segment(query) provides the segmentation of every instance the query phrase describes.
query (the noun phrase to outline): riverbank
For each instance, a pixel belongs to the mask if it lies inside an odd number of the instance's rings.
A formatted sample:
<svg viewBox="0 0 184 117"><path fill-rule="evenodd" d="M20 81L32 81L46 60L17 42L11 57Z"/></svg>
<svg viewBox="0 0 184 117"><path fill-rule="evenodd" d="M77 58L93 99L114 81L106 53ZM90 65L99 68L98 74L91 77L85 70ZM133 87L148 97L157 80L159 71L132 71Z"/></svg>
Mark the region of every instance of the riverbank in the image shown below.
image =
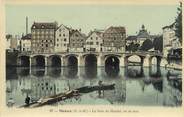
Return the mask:
<svg viewBox="0 0 184 117"><path fill-rule="evenodd" d="M182 70L182 65L181 64L171 63L169 64L168 65L167 63L166 68L177 70Z"/></svg>
<svg viewBox="0 0 184 117"><path fill-rule="evenodd" d="M6 51L6 66L11 66L9 67L16 66L17 66L17 63L18 51L13 51L9 52L11 51Z"/></svg>

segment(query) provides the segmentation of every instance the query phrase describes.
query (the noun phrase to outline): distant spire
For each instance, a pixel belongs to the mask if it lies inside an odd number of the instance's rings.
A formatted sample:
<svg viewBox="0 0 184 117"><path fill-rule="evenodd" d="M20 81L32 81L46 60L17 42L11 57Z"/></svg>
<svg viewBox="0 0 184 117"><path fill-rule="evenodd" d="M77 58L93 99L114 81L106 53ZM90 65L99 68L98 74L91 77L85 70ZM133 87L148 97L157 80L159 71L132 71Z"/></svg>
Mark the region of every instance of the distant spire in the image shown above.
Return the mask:
<svg viewBox="0 0 184 117"><path fill-rule="evenodd" d="M142 28L142 30L145 30L145 27L143 23Z"/></svg>

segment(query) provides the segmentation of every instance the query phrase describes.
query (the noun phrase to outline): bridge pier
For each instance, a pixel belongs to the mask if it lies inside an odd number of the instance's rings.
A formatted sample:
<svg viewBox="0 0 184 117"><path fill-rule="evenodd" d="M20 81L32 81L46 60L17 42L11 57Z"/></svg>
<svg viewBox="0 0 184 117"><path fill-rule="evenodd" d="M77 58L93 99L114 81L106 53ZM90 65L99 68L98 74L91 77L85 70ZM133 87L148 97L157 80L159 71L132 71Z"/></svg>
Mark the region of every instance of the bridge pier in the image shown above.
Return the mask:
<svg viewBox="0 0 184 117"><path fill-rule="evenodd" d="M162 58L160 64L161 67L167 67L165 66L169 63L168 62L166 58Z"/></svg>
<svg viewBox="0 0 184 117"><path fill-rule="evenodd" d="M84 57L81 55L80 54L77 58L78 62L78 66L84 66Z"/></svg>
<svg viewBox="0 0 184 117"><path fill-rule="evenodd" d="M145 58L143 59L143 61L140 62L143 62L143 65L144 67L149 67L150 66L150 56L148 55L145 56ZM142 60L142 59L141 60Z"/></svg>
<svg viewBox="0 0 184 117"><path fill-rule="evenodd" d="M126 64L127 61L123 55L121 58L120 56L120 66L122 67L126 66L127 62ZM125 60L126 60L126 61L125 62Z"/></svg>
<svg viewBox="0 0 184 117"><path fill-rule="evenodd" d="M48 65L48 59L45 55L45 65L43 66L47 67Z"/></svg>
<svg viewBox="0 0 184 117"><path fill-rule="evenodd" d="M97 66L104 66L102 64L102 60L101 53L98 57L97 55Z"/></svg>

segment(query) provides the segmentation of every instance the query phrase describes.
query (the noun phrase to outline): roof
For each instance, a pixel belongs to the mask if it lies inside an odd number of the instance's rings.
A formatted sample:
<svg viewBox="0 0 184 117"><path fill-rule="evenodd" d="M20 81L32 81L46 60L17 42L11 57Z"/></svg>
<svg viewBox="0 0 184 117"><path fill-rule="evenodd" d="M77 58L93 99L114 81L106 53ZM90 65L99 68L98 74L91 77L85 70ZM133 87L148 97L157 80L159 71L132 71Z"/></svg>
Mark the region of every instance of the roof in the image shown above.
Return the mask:
<svg viewBox="0 0 184 117"><path fill-rule="evenodd" d="M128 40L136 40L137 38L137 36L129 36L125 39Z"/></svg>
<svg viewBox="0 0 184 117"><path fill-rule="evenodd" d="M106 29L104 33L125 33L126 32L125 27L120 26L114 27L113 26L109 27L107 30Z"/></svg>
<svg viewBox="0 0 184 117"><path fill-rule="evenodd" d="M62 26L63 26L70 31L71 30L73 29L71 28L70 28L62 24L58 27L57 26L57 30Z"/></svg>
<svg viewBox="0 0 184 117"><path fill-rule="evenodd" d="M74 29L70 31L70 38L73 34L77 33L81 36L85 38L87 36L85 34L80 32L81 31L75 30Z"/></svg>
<svg viewBox="0 0 184 117"><path fill-rule="evenodd" d="M45 23L41 22L34 22L31 28L32 30L33 28L40 29L56 29L57 27L57 23L55 22L43 22Z"/></svg>
<svg viewBox="0 0 184 117"><path fill-rule="evenodd" d="M95 31L91 31L87 37L88 38L89 37L94 33L101 38L102 38L102 34L104 33L96 30Z"/></svg>
<svg viewBox="0 0 184 117"><path fill-rule="evenodd" d="M139 38L149 38L150 36L145 28L145 26L143 24L141 28L143 29L139 30L139 32L137 36Z"/></svg>
<svg viewBox="0 0 184 117"><path fill-rule="evenodd" d="M32 35L30 34L28 34L24 36L23 35L21 39L24 40L26 40L31 39Z"/></svg>
<svg viewBox="0 0 184 117"><path fill-rule="evenodd" d="M173 23L172 24L168 26L165 26L161 29L169 28L173 28L175 24L175 22Z"/></svg>

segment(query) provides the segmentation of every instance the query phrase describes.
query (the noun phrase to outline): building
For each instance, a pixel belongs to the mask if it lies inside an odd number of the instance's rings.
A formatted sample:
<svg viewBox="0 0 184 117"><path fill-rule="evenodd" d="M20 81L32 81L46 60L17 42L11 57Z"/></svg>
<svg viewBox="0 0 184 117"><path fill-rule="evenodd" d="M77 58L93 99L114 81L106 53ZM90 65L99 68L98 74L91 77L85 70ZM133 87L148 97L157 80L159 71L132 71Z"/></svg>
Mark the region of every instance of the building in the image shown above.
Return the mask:
<svg viewBox="0 0 184 117"><path fill-rule="evenodd" d="M164 48L167 47L171 47L172 45L172 39L173 41L176 37L175 36L175 32L173 28L173 25L169 25L171 26L167 26L163 27L163 44Z"/></svg>
<svg viewBox="0 0 184 117"><path fill-rule="evenodd" d="M69 51L72 52L84 52L85 50L85 46L84 46L86 38L85 34L84 34L77 30L72 30L70 33L70 47Z"/></svg>
<svg viewBox="0 0 184 117"><path fill-rule="evenodd" d="M69 49L70 35L70 31L71 29L63 25L60 25L57 29L55 35L56 33L55 40L55 52L67 52Z"/></svg>
<svg viewBox="0 0 184 117"><path fill-rule="evenodd" d="M21 52L30 52L31 50L31 34L26 34L28 35L22 36L21 40L20 44L21 42Z"/></svg>
<svg viewBox="0 0 184 117"><path fill-rule="evenodd" d="M181 48L181 44L178 38L176 37L175 32L175 26L174 26L175 25L174 23L169 26L166 26L162 28L163 30L163 43L164 55L166 58L169 53L172 54L172 50L182 49Z"/></svg>
<svg viewBox="0 0 184 117"><path fill-rule="evenodd" d="M85 45L86 51L101 52L103 51L103 38L102 40L103 33L98 31L93 31L91 32L90 32L86 40Z"/></svg>
<svg viewBox="0 0 184 117"><path fill-rule="evenodd" d="M11 48L11 43L12 35L8 34L6 36L6 50L10 50Z"/></svg>
<svg viewBox="0 0 184 117"><path fill-rule="evenodd" d="M107 52L124 52L125 50L125 44L126 32L125 27L120 27L122 26L116 27L110 26L112 27L110 27L104 31L103 35L104 43L103 41L104 51Z"/></svg>
<svg viewBox="0 0 184 117"><path fill-rule="evenodd" d="M128 46L132 43L135 43L133 44L138 43L137 38L137 36L128 36L126 39L126 46Z"/></svg>
<svg viewBox="0 0 184 117"><path fill-rule="evenodd" d="M16 51L20 51L20 40L21 40L19 36L20 35L14 35L16 36L10 35L6 35L6 42L7 46L6 44L7 47L6 48L13 51L16 50Z"/></svg>
<svg viewBox="0 0 184 117"><path fill-rule="evenodd" d="M137 41L140 45L141 46L145 40L149 39L152 40L151 37L151 35L146 31L148 30L146 30L144 25L143 24L140 31L139 29L139 33L137 35Z"/></svg>
<svg viewBox="0 0 184 117"><path fill-rule="evenodd" d="M32 53L49 53L54 52L55 40L55 32L57 28L57 23L55 22L48 23L48 22L46 23L34 22L31 28L32 39L31 40L31 47Z"/></svg>

